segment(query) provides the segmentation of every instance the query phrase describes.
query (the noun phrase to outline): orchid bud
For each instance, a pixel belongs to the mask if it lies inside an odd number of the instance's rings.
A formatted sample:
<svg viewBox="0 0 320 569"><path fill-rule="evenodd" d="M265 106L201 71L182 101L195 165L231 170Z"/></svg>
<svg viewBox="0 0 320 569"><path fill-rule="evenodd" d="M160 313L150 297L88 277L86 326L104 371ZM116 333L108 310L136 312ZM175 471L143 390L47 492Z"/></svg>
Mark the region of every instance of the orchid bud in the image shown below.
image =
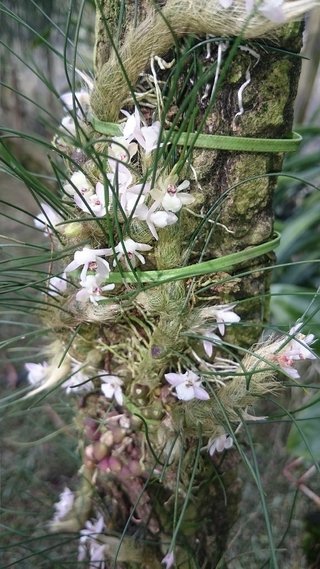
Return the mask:
<svg viewBox="0 0 320 569"><path fill-rule="evenodd" d="M128 463L128 467L131 473L135 476L139 476L142 474L142 470L141 466L139 462L135 460L133 460Z"/></svg>
<svg viewBox="0 0 320 569"><path fill-rule="evenodd" d="M112 447L114 443L114 435L112 431L106 431L100 438L100 442L107 446L108 447Z"/></svg>
<svg viewBox="0 0 320 569"><path fill-rule="evenodd" d="M85 459L91 460L92 461L94 460L93 445L91 444L85 448Z"/></svg>
<svg viewBox="0 0 320 569"><path fill-rule="evenodd" d="M119 428L115 428L113 432L113 439L115 444L117 444L121 443L125 436L126 432L125 430L118 427Z"/></svg>
<svg viewBox="0 0 320 569"><path fill-rule="evenodd" d="M120 460L115 457L111 456L109 459L109 467L112 472L117 473L121 471L122 467Z"/></svg>
<svg viewBox="0 0 320 569"><path fill-rule="evenodd" d="M102 460L107 454L108 450L105 444L104 444L100 442L97 442L93 444L93 455L94 459L98 462Z"/></svg>
<svg viewBox="0 0 320 569"><path fill-rule="evenodd" d="M109 460L111 459L108 457L104 457L97 465L97 466L99 469L107 472L110 471Z"/></svg>

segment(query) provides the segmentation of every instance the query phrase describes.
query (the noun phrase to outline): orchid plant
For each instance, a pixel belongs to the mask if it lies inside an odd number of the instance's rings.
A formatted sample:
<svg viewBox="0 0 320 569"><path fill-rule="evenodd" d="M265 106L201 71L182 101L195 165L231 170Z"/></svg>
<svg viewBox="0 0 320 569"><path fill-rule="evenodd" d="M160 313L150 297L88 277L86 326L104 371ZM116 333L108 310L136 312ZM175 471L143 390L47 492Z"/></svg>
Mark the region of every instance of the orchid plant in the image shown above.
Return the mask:
<svg viewBox="0 0 320 569"><path fill-rule="evenodd" d="M112 69L123 54L122 73L130 78L130 50L124 48L139 28L120 38L121 21L112 21L111 1L97 2L96 78L74 69L82 87L59 95L62 111L51 146L57 188L41 192L37 176L24 172L40 209L32 221L46 248L47 269L32 282L42 303L41 317L47 336L42 363L28 359L24 367L30 390L22 395L23 402L58 389L73 408L81 466L76 491L64 487L49 524L51 532L79 532L78 562L96 569L121 568L217 567L224 556L230 523L219 533L218 525L238 508L237 469L238 456L245 456L240 443L250 422L268 420L254 415L254 404L293 382L302 380L299 362L316 359L314 334L305 334L302 320L278 334L263 335L268 291L269 248L260 249L274 237L270 204L274 181L268 173L280 168L279 152L258 154L211 147L212 136L262 138L269 116L263 101L265 90L275 105L269 82L263 86L259 110L252 110L252 90L267 80L269 59L276 68L280 60L276 48L270 56L236 40L218 40L210 34L184 40L164 59L153 55L124 97L125 102L116 121L105 120L109 101L103 101L101 114L96 100L105 95L101 77L104 65ZM216 0L216 8L230 23L240 9L249 23L253 17L276 28L291 19L290 1ZM268 139L282 139L291 128L291 118L281 111L293 104L290 88L283 90L276 130L267 131ZM178 2L169 0L163 12L171 42L170 19ZM97 64L102 43L110 51L108 61ZM148 3L141 2L148 13L141 29L155 16ZM227 75L237 70L237 83L224 85ZM300 32L293 25L289 41L299 43ZM288 37L279 30L278 42L286 50ZM109 42L115 29L119 30L117 42ZM258 114L263 126L249 121ZM292 70L286 67L287 81Z"/></svg>

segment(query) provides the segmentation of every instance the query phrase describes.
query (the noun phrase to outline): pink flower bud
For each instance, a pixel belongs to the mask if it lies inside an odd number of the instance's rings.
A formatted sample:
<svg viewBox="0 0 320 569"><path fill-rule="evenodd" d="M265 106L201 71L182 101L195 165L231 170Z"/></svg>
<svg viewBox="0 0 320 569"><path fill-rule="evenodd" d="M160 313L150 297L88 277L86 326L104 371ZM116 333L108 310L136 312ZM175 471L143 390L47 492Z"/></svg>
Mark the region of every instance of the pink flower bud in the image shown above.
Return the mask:
<svg viewBox="0 0 320 569"><path fill-rule="evenodd" d="M140 458L140 454L139 450L135 447L133 447L130 453L131 458L134 459L138 459Z"/></svg>
<svg viewBox="0 0 320 569"><path fill-rule="evenodd" d="M128 467L129 466L123 466L121 472L121 478L122 480L126 480L132 478L133 476Z"/></svg>
<svg viewBox="0 0 320 569"><path fill-rule="evenodd" d="M109 467L111 471L115 473L119 473L121 471L122 467L120 460L115 457L111 456L109 459Z"/></svg>
<svg viewBox="0 0 320 569"><path fill-rule="evenodd" d="M128 464L129 469L131 473L135 476L140 476L142 473L142 469L139 462L135 460L131 460Z"/></svg>
<svg viewBox="0 0 320 569"><path fill-rule="evenodd" d="M110 471L110 467L109 462L110 458L109 457L105 457L99 462L97 466L100 470L108 472Z"/></svg>

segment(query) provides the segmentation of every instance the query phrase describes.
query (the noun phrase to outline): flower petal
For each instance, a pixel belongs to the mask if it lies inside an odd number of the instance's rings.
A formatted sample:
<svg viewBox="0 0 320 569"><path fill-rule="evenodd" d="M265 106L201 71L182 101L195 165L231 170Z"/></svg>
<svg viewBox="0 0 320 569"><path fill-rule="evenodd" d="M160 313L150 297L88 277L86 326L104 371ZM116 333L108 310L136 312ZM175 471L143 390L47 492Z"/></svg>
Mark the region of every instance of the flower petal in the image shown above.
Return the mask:
<svg viewBox="0 0 320 569"><path fill-rule="evenodd" d="M194 396L196 399L203 400L209 400L210 398L210 397L206 390L203 388L199 386L195 386L194 389Z"/></svg>

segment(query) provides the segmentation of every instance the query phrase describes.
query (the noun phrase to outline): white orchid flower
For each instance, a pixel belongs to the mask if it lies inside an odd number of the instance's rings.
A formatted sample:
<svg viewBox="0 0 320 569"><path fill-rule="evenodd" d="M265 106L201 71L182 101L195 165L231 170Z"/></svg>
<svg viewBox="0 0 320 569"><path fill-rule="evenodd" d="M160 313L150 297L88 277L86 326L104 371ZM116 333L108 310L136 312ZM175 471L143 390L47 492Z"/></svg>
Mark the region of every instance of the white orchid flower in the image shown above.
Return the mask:
<svg viewBox="0 0 320 569"><path fill-rule="evenodd" d="M159 121L155 121L151 126L145 126L141 127L141 132L143 140L140 141L140 145L144 150L146 155L150 154L154 149L156 149L159 143L160 130L161 126Z"/></svg>
<svg viewBox="0 0 320 569"><path fill-rule="evenodd" d="M62 521L72 508L75 498L74 493L66 486L63 491L59 496L59 500L54 506L55 513L52 522L58 522Z"/></svg>
<svg viewBox="0 0 320 569"><path fill-rule="evenodd" d="M160 176L155 187L151 192L151 196L153 197L157 204L162 206L166 211L170 211L176 213L185 205L189 205L194 202L195 198L189 194L182 191L190 187L190 180L185 180L178 185L177 186L178 176L172 173L167 176Z"/></svg>
<svg viewBox="0 0 320 569"><path fill-rule="evenodd" d="M208 451L210 456L213 456L216 452L220 453L231 448L233 445L233 438L228 434L223 434L219 436L209 440L208 445Z"/></svg>
<svg viewBox="0 0 320 569"><path fill-rule="evenodd" d="M300 377L298 370L293 367L295 360L289 356L285 354L275 354L274 359L278 364L281 368L282 372L293 379L299 379Z"/></svg>
<svg viewBox="0 0 320 569"><path fill-rule="evenodd" d="M173 566L174 568L175 561L175 557L173 551L169 551L163 558L161 561L161 565L162 563L165 567L165 569L172 569Z"/></svg>
<svg viewBox="0 0 320 569"><path fill-rule="evenodd" d="M258 5L258 10L264 17L272 22L277 23L285 23L286 19L283 9L284 0L266 0Z"/></svg>
<svg viewBox="0 0 320 569"><path fill-rule="evenodd" d="M144 256L139 252L142 251L144 252L152 250L152 246L145 244L136 242L130 238L126 238L128 239L124 239L123 243L119 243L115 248L116 256L118 261L123 260L130 269L130 267L128 260L129 257L132 266L135 267L136 265L137 259L143 264L145 264L145 260ZM117 264L115 259L113 263L114 267Z"/></svg>
<svg viewBox="0 0 320 569"><path fill-rule="evenodd" d="M207 392L201 385L202 381L200 377L190 370L187 370L184 374L180 373L168 373L164 375L165 379L175 388L177 398L181 400L188 401L194 399L207 400L210 398Z"/></svg>
<svg viewBox="0 0 320 569"><path fill-rule="evenodd" d="M164 228L175 223L178 219L176 215L170 212L160 211L152 211L151 207L145 220L148 226L150 231L155 238L158 239L158 235L156 229L157 228Z"/></svg>
<svg viewBox="0 0 320 569"><path fill-rule="evenodd" d="M48 366L47 362L43 362L42 364L31 363L27 363L26 362L25 367L28 372L27 381L33 386L34 386L38 385L44 381L48 372Z"/></svg>
<svg viewBox="0 0 320 569"><path fill-rule="evenodd" d="M221 338L213 332L212 331L207 329L202 329L202 334L208 338L210 338L202 341L204 350L209 358L212 356L213 350L213 345L221 344Z"/></svg>
<svg viewBox="0 0 320 569"><path fill-rule="evenodd" d="M209 318L214 318L217 322L217 326L221 335L225 335L225 326L229 324L236 323L240 321L240 317L232 309L237 305L235 304L217 305L212 307L208 307L201 310L201 317L206 319Z"/></svg>
<svg viewBox="0 0 320 569"><path fill-rule="evenodd" d="M77 206L83 211L87 213L93 213L97 217L102 217L106 215L105 193L105 189L102 183L98 182L96 185L96 190L93 194L83 197L78 194L74 194L74 200Z"/></svg>
<svg viewBox="0 0 320 569"><path fill-rule="evenodd" d="M284 12L284 0L245 0L245 9L248 16L256 11L260 12L266 19L278 24L285 23L286 19L286 16ZM234 3L234 0L219 0L219 4L223 9L227 9L231 8Z"/></svg>
<svg viewBox="0 0 320 569"><path fill-rule="evenodd" d="M74 92L67 92L61 95L60 98L64 106L67 111L71 111L76 110L78 116L81 118L83 113L81 112L87 110L89 106L90 102L90 94L85 90L81 90Z"/></svg>
<svg viewBox="0 0 320 569"><path fill-rule="evenodd" d="M80 281L80 285L82 288L77 292L76 296L76 300L79 302L85 303L89 301L94 304L96 304L100 301L105 299L102 293L108 291L115 289L115 284L109 284L101 286L103 279L98 273L97 275L86 275L86 277Z"/></svg>
<svg viewBox="0 0 320 569"><path fill-rule="evenodd" d="M144 203L145 195L149 192L150 186L150 182L145 182L137 184L134 184L133 176L129 169L123 165L120 165L119 169L114 172L107 174L107 176L114 191L110 191L110 206L113 202L113 195L115 195L116 199L120 200L121 207L128 216L134 213L133 217L141 218L147 210L144 208L139 212L136 210Z"/></svg>
<svg viewBox="0 0 320 569"><path fill-rule="evenodd" d="M68 282L67 281L66 273L64 272L61 276L57 276L49 278L48 289L48 294L52 296L55 296L63 294L66 291Z"/></svg>
<svg viewBox="0 0 320 569"><path fill-rule="evenodd" d="M127 216L131 216L140 219L140 217L144 215L145 207L146 206L142 207L144 203L145 199L145 195L140 195L131 190L131 187L130 190L123 193L120 198L120 203L123 210Z"/></svg>
<svg viewBox="0 0 320 569"><path fill-rule="evenodd" d="M63 117L60 124L60 130L65 131L66 131L69 136L74 137L76 136L76 126L74 121L72 117L68 115L68 116Z"/></svg>
<svg viewBox="0 0 320 569"><path fill-rule="evenodd" d="M178 219L176 215L172 213L161 210L156 211L158 206L156 202L149 208L143 204L135 212L135 217L142 221L146 222L150 231L154 238L158 240L158 234L156 228L164 228L175 223Z"/></svg>
<svg viewBox="0 0 320 569"><path fill-rule="evenodd" d="M70 183L65 184L63 187L64 191L70 196L77 194L77 189L82 196L87 196L93 193L93 189L90 183L84 174L80 171L75 171L72 175L70 179Z"/></svg>
<svg viewBox="0 0 320 569"><path fill-rule="evenodd" d="M108 375L101 373L99 375L102 381L101 390L107 399L112 399L114 398L118 405L123 406L123 395L121 386L123 385L123 381L117 376L112 375Z"/></svg>
<svg viewBox="0 0 320 569"><path fill-rule="evenodd" d="M110 267L108 262L104 259L101 258L106 255L110 255L111 249L92 249L85 246L83 249L75 252L73 261L67 265L64 272L70 272L74 271L80 267L83 266L80 276L81 281L84 281L87 275L88 270L98 271L102 278L108 278L110 271Z"/></svg>
<svg viewBox="0 0 320 569"><path fill-rule="evenodd" d="M213 330L215 330L217 326L211 327L213 326L207 326L202 322L203 318L203 314L201 312L195 323L190 327L189 331L195 334L205 337L202 341L202 344L205 352L209 358L212 356L213 350L213 345L221 345L222 341L221 337L216 334Z"/></svg>
<svg viewBox="0 0 320 569"><path fill-rule="evenodd" d="M90 94L84 89L79 91L73 92L67 92L63 94L60 98L65 109L70 114L62 118L60 125L60 130L66 130L69 135L75 137L77 130L76 125L76 121L74 115L75 114L78 120L83 120L88 112L90 105Z"/></svg>
<svg viewBox="0 0 320 569"><path fill-rule="evenodd" d="M34 220L34 225L39 229L43 230L45 234L49 235L52 234L52 228L55 228L59 223L63 222L63 218L49 205L44 203L40 203L42 211Z"/></svg>
<svg viewBox="0 0 320 569"><path fill-rule="evenodd" d="M131 172L124 164L118 163L113 160L108 159L108 162L112 171L106 175L114 189L119 194L121 194L127 190L133 183L133 177Z"/></svg>
<svg viewBox="0 0 320 569"><path fill-rule="evenodd" d="M78 561L84 561L89 553L90 560L91 562L93 557L97 559L97 555L99 554L99 561L100 565L99 569L104 569L106 565L105 565L104 561L103 550L104 546L103 546L96 540L103 531L105 527L104 520L101 514L97 519L93 520L88 520L85 525L84 529L80 530L80 536L78 554ZM97 567L97 565L93 566L90 567Z"/></svg>
<svg viewBox="0 0 320 569"><path fill-rule="evenodd" d="M90 558L90 564L88 569L107 569L107 565L105 559L106 555L105 550L106 552L106 547L104 544L100 544L96 542L92 542L90 548L89 554Z"/></svg>
<svg viewBox="0 0 320 569"><path fill-rule="evenodd" d="M218 328L221 335L224 335L225 331L225 325L236 323L240 321L240 317L232 309L237 305L233 304L222 306L216 306L216 312L215 316L218 324Z"/></svg>
<svg viewBox="0 0 320 569"><path fill-rule="evenodd" d="M316 337L312 334L306 335L299 333L303 324L299 323L292 327L289 332L289 335L292 336L296 335L296 337L292 339L286 347L285 350L287 353L290 352L293 358L297 360L310 359L316 359L315 354L310 350L309 345L313 343Z"/></svg>
<svg viewBox="0 0 320 569"><path fill-rule="evenodd" d="M163 207L166 211L170 211L175 213L179 211L185 205L189 205L193 203L195 198L189 194L181 191L184 189L187 189L190 185L190 181L186 180L177 186L173 185L169 185L166 193L163 198L161 203Z"/></svg>
<svg viewBox="0 0 320 569"><path fill-rule="evenodd" d="M131 162L132 157L137 153L138 148L136 143L129 142L123 135L118 137L114 137L110 146L108 154L109 158L109 162L112 167L113 171L115 171L117 164L121 165L121 163L127 163Z"/></svg>
<svg viewBox="0 0 320 569"><path fill-rule="evenodd" d="M75 71L79 75L86 85L86 89L80 89L79 91L71 92L67 92L61 95L60 99L66 111L69 111L70 115L64 117L61 122L60 128L67 130L69 135L76 136L76 125L72 113L75 112L79 120L84 118L88 111L90 106L90 93L93 88L93 82L88 75L80 70L76 69Z"/></svg>
<svg viewBox="0 0 320 569"><path fill-rule="evenodd" d="M133 115L122 109L122 113L127 117L127 120L123 127L123 137L129 142L135 139L144 150L146 154L150 154L158 145L161 125L159 121L155 121L151 126L141 126L142 120L138 109L136 106Z"/></svg>
<svg viewBox="0 0 320 569"><path fill-rule="evenodd" d="M94 384L81 368L81 365L73 363L71 366L72 375L62 384L62 388L66 391L67 394L72 394L82 392L89 392L94 390Z"/></svg>
<svg viewBox="0 0 320 569"><path fill-rule="evenodd" d="M170 212L160 211L153 211L150 209L145 219L150 231L154 238L158 240L158 236L156 228L164 228L175 223L179 219L174 214Z"/></svg>
<svg viewBox="0 0 320 569"><path fill-rule="evenodd" d="M133 115L124 110L120 111L127 117L127 120L123 126L123 137L129 142L136 140L140 144L141 142L144 143L144 138L141 132L141 117L139 111L136 106Z"/></svg>

